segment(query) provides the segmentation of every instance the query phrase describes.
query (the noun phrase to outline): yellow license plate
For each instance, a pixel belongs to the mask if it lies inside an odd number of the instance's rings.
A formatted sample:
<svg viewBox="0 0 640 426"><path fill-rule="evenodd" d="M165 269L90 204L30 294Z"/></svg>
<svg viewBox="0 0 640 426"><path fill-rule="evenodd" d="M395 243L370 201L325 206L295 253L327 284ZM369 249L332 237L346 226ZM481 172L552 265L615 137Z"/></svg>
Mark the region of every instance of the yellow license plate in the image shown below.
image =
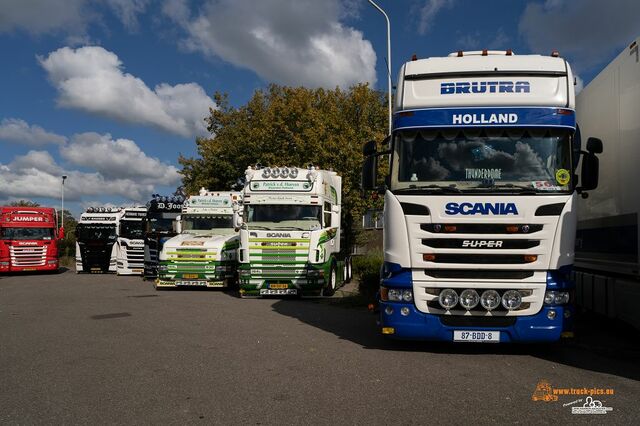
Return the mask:
<svg viewBox="0 0 640 426"><path fill-rule="evenodd" d="M286 289L288 288L288 284L273 283L275 284L269 284L269 288L274 289Z"/></svg>
<svg viewBox="0 0 640 426"><path fill-rule="evenodd" d="M187 279L191 279L198 278L198 274L183 274L183 278Z"/></svg>

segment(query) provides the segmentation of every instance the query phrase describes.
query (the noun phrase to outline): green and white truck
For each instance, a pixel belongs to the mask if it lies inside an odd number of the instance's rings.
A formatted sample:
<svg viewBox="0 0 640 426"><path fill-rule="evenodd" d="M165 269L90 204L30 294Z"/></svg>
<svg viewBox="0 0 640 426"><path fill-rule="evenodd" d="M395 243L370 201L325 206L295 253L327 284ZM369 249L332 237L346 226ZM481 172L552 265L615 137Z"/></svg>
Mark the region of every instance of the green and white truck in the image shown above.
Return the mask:
<svg viewBox="0 0 640 426"><path fill-rule="evenodd" d="M155 283L156 288L184 286L227 287L234 285L237 281L237 254L239 243L239 233L234 227L234 215L239 214L243 196L238 192L214 192L201 188L199 195L191 196L184 202L181 215L176 218L177 235L165 242L159 257L158 277Z"/></svg>
<svg viewBox="0 0 640 426"><path fill-rule="evenodd" d="M239 269L240 291L241 297L278 296L294 295L299 296L331 296L339 286L350 279L351 271L350 259L346 256L341 243L341 178L336 172L318 169L312 166L306 169L294 167L258 167L247 168L243 199L243 216L238 224L240 228Z"/></svg>

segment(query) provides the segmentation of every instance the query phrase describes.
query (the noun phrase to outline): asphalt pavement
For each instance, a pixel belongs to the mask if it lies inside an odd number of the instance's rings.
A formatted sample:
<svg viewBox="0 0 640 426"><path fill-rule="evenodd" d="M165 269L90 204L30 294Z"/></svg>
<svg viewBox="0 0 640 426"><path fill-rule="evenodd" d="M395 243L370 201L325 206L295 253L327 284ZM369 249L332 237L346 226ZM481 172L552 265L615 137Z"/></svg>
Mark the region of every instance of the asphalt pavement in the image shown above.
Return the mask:
<svg viewBox="0 0 640 426"><path fill-rule="evenodd" d="M453 344L388 341L377 333L375 315L362 308L344 307L321 300L239 299L233 291L205 290L157 290L139 277L118 277L111 275L79 275L71 271L55 275L20 275L0 277L0 423L5 424L290 424L428 424L515 423L523 424L588 423L636 424L640 414L640 333L623 324L591 316L581 317L576 339L548 345ZM615 394L594 396L607 409L605 414L572 414L572 407L584 407L586 395L560 395L557 401L532 401L532 395L541 381L562 389L612 389Z"/></svg>

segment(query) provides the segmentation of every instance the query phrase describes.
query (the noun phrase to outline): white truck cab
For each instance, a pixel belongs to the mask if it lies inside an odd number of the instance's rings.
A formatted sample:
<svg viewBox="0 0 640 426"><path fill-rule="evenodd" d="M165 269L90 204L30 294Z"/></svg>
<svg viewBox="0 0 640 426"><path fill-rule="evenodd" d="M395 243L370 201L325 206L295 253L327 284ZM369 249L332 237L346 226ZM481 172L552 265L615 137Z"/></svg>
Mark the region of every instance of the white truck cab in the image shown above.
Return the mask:
<svg viewBox="0 0 640 426"><path fill-rule="evenodd" d="M240 232L241 240L239 254L240 293L242 297L254 297L274 295L329 296L350 276L350 264L341 247L341 178L336 172L318 169L312 166L308 168L288 167L258 167L247 167L244 192L244 212Z"/></svg>
<svg viewBox="0 0 640 426"><path fill-rule="evenodd" d="M476 342L554 341L571 331L573 317L571 268L573 264L576 227L576 202L579 193L597 186L597 171L592 171L599 140L590 142L591 152L584 152L580 187L575 172L581 151L575 141L574 78L569 64L559 56L515 55L512 51L457 52L445 57L412 60L403 65L399 73L392 132L385 151L379 152L373 140L364 147L363 188L384 192L384 263L379 297L381 333L394 338ZM385 186L376 185L376 158L381 155L390 155L391 165Z"/></svg>

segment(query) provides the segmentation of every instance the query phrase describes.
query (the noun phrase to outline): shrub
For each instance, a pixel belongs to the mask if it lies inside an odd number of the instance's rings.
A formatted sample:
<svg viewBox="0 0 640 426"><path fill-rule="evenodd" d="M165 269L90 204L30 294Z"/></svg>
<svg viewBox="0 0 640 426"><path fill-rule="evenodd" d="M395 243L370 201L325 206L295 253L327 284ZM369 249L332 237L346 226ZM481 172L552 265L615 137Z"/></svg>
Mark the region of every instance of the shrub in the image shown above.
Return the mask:
<svg viewBox="0 0 640 426"><path fill-rule="evenodd" d="M359 256L355 256L352 261L352 264L354 276L358 276L359 280L359 292L365 299L371 302L375 301L375 296L379 289L380 271L383 261L382 253L377 252Z"/></svg>

